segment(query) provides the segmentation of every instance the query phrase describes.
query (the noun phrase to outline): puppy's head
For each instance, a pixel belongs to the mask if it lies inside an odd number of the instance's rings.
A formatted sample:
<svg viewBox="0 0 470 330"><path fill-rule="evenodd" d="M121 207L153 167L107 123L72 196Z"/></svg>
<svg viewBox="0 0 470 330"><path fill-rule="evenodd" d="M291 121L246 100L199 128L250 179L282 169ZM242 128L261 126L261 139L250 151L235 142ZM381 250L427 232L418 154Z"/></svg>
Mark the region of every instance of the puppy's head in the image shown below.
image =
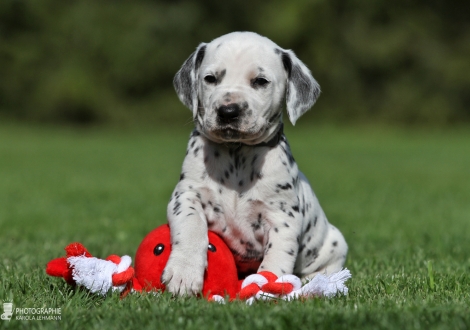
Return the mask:
<svg viewBox="0 0 470 330"><path fill-rule="evenodd" d="M283 100L285 99L290 120L294 125L296 120L314 104L320 92L319 86L308 69L295 55L292 51L282 49L270 40L257 34L249 32L235 32L220 37L207 44L201 43L196 50L185 62L174 78L174 85L180 99L193 113L194 120L199 131L208 138L218 143L229 142L239 142L251 145L267 141L275 135L281 122Z"/></svg>

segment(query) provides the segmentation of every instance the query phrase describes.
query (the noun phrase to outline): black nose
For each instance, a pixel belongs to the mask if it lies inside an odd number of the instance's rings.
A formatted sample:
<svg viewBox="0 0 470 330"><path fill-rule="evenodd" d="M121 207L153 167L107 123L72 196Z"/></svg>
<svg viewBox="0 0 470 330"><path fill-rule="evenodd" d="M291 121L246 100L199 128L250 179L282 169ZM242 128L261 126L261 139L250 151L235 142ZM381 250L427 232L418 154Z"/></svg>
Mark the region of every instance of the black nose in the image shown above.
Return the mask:
<svg viewBox="0 0 470 330"><path fill-rule="evenodd" d="M240 108L238 104L233 103L231 104L221 106L217 109L217 113L219 118L225 121L232 121L236 119L237 119L240 114Z"/></svg>

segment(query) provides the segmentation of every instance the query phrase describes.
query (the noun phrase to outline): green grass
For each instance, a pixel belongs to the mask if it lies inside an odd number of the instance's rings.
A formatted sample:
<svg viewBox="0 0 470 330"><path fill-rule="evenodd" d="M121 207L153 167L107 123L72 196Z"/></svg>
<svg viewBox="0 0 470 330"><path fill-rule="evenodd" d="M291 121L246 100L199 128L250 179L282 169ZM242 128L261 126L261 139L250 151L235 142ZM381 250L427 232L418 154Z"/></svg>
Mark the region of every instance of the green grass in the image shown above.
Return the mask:
<svg viewBox="0 0 470 330"><path fill-rule="evenodd" d="M1 321L0 328L129 329L170 329L174 328L203 329L293 329L297 328L320 329L469 329L470 323L470 131L463 129L448 131L419 131L365 127L349 128L312 126L287 127L287 134L299 166L310 180L329 219L344 233L350 248L347 265L354 277L348 282L349 296L331 299L313 299L303 302L256 303L252 306L236 303L220 305L192 298L174 299L169 296L133 295L121 300L115 294L104 299L69 287L60 279L45 276L44 268L48 260L61 256L66 244L77 240L84 243L95 256L105 257L110 254L134 254L141 239L152 229L165 221L166 205L179 176L190 126L179 129L162 128L149 131L119 133L115 130L73 130L62 128L45 128L2 124L0 129L0 297L2 301L14 300L15 307L41 307L62 308L61 321Z"/></svg>

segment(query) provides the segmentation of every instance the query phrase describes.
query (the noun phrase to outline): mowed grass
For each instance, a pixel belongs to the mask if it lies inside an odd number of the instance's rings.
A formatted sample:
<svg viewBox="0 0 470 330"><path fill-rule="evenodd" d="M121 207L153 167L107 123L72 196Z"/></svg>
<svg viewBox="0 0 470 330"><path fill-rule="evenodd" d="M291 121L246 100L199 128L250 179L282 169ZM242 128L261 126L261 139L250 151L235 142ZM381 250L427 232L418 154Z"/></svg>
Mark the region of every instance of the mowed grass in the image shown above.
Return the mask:
<svg viewBox="0 0 470 330"><path fill-rule="evenodd" d="M465 129L444 131L408 130L361 127L353 128L300 125L296 128L286 127L287 135L299 166L309 179L330 221L344 233L350 248L346 265L354 276L348 283L349 296L330 299L311 299L306 301L259 303L249 306L239 302L221 305L193 298L173 298L167 294L157 296L145 294L130 295L121 301L116 294L103 298L70 288L60 279L48 277L43 270L49 260L63 255L63 249L69 242L80 241L96 256L104 258L110 254L133 255L145 234L166 220L166 206L174 186L178 180L190 127L120 132L116 130L77 130L2 124L0 129L0 298L4 303L13 299L16 308L36 307L61 308L61 321L49 321L0 321L1 328L126 329L455 329L469 329L470 320L470 132Z"/></svg>

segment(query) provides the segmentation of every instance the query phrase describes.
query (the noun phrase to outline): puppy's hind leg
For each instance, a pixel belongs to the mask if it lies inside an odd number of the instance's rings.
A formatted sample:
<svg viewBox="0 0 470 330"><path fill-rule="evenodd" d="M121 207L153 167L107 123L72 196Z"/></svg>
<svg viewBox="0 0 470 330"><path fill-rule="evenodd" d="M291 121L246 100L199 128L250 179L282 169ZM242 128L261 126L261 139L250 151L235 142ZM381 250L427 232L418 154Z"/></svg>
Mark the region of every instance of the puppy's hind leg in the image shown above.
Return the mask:
<svg viewBox="0 0 470 330"><path fill-rule="evenodd" d="M315 271L307 275L303 276L303 279L312 279L315 275L320 273L326 275L334 273L340 271L344 265L346 258L348 247L346 242L342 234L337 228L330 224L328 224L329 228L327 236L324 241L324 243L318 254L318 256L315 262L318 266Z"/></svg>

